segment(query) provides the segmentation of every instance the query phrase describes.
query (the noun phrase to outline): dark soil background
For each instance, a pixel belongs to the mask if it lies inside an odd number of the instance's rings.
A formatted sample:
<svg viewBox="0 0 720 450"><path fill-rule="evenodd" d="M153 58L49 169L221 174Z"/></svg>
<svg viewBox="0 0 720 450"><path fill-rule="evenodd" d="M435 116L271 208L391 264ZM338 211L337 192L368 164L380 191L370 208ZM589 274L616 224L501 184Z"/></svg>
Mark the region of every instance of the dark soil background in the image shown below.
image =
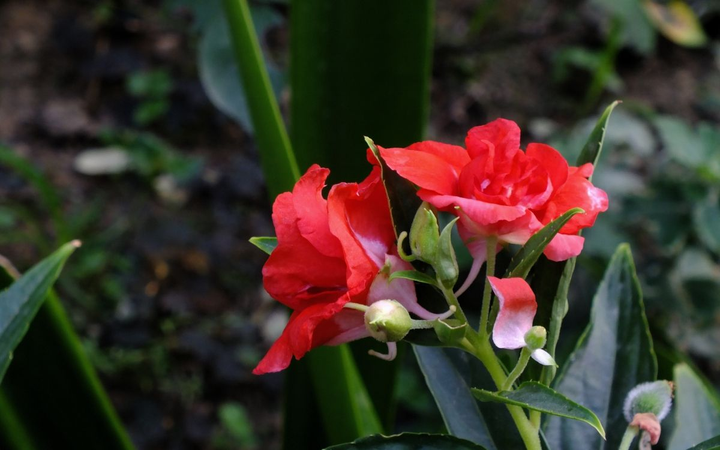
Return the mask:
<svg viewBox="0 0 720 450"><path fill-rule="evenodd" d="M61 197L62 224L50 221L43 197L13 169L0 167L0 222L5 223L0 252L24 270L47 254L64 233L87 243L70 264L58 290L121 417L139 449L190 449L235 448L219 412L230 404L245 410L251 430L243 445L260 449L279 448L282 375L256 377L249 373L283 326L284 312L265 294L260 280L264 255L246 242L251 235L273 235L270 208L252 140L242 128L211 105L199 80L191 13L153 1L6 0L0 4L0 141L41 171ZM719 122L720 109L707 106L706 100L720 92L717 48L686 49L659 37L656 51L645 55L624 47L619 50L616 69L624 85L618 93L605 92L590 104L583 104L593 73L576 68L561 82L553 77L558 49L574 46L599 51L604 45L608 19L586 2L541 1L509 2L454 0L438 2L429 138L460 143L469 128L500 116L517 120L528 139L542 136L543 123L566 129L618 97L635 106L679 116L691 122L701 119ZM168 185L146 172L91 177L73 169L76 156L87 149L109 147L107 133L131 130L133 140L148 133L161 139L174 157L197 164L191 175ZM167 111L150 125L139 126L132 118L141 101L129 94L125 83L132 74L160 68L172 78ZM437 417L412 364L408 361L407 384L401 394L401 422L405 428L419 427ZM272 50L283 55L291 38L286 24L271 31ZM720 20L711 14L702 19L707 33L716 35ZM287 17L287 4L275 7Z"/></svg>

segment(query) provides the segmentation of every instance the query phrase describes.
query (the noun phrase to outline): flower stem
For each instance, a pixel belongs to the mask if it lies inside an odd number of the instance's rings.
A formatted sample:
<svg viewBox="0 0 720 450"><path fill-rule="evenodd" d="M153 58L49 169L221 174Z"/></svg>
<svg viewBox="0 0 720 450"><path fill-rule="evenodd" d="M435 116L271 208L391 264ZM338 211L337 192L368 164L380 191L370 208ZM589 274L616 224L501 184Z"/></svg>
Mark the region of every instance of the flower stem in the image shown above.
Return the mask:
<svg viewBox="0 0 720 450"><path fill-rule="evenodd" d="M519 358L515 367L512 371L508 376L505 382L502 387L502 390L507 390L511 389L515 381L522 373L525 369L528 363L531 353L527 347L523 347Z"/></svg>
<svg viewBox="0 0 720 450"><path fill-rule="evenodd" d="M479 334L484 337L488 336L488 329L487 331L490 309L491 295L492 293L490 284L487 280L487 276L494 276L497 244L497 236L489 236L487 240L486 272L486 277L482 302L482 309L479 330Z"/></svg>
<svg viewBox="0 0 720 450"><path fill-rule="evenodd" d="M632 443L634 439L637 435L639 431L639 428L635 426L628 426L624 434L621 442L617 450L629 450Z"/></svg>

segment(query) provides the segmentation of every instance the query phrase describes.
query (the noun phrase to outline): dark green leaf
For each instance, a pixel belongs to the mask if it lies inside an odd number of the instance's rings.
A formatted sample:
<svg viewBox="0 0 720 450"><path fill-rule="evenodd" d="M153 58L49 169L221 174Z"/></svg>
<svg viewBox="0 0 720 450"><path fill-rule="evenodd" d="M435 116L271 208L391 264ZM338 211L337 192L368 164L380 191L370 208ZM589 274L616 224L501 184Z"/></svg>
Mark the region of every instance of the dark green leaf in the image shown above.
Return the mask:
<svg viewBox="0 0 720 450"><path fill-rule="evenodd" d="M482 450L484 448L472 442L448 435L416 433L403 433L398 435L388 436L376 435L363 438L351 443L341 444L327 448L326 450Z"/></svg>
<svg viewBox="0 0 720 450"><path fill-rule="evenodd" d="M576 449L579 442L586 448L607 449L617 449L627 425L623 412L623 402L628 392L639 383L656 380L657 364L645 315L641 292L630 250L627 245L621 245L611 260L593 301L590 322L565 366L555 386L556 390L592 410L605 425L608 438L607 442L587 427L574 421L566 421L553 416L548 416L544 432L554 450Z"/></svg>
<svg viewBox="0 0 720 450"><path fill-rule="evenodd" d="M391 281L398 278L411 280L417 282L433 285L433 286L437 284L436 280L428 275L414 270L408 270L404 271L397 271L392 273L387 281Z"/></svg>
<svg viewBox="0 0 720 450"><path fill-rule="evenodd" d="M596 166L601 154L606 131L611 113L616 106L621 102L616 101L607 107L599 119L591 133L577 161L577 167L587 163L591 163Z"/></svg>
<svg viewBox="0 0 720 450"><path fill-rule="evenodd" d="M434 347L425 347L413 346L417 359L428 386L437 404L449 433L455 436L478 443L490 450L500 450L522 448L525 447L505 406L493 403L479 403L473 398L470 386L492 389L494 385L487 371L476 358L457 349L446 349Z"/></svg>
<svg viewBox="0 0 720 450"><path fill-rule="evenodd" d="M8 423L8 416L16 416L28 430L38 448L56 448L126 450L134 448L82 347L58 298L50 291L22 341L15 350L13 361L0 388L0 394L7 402L0 410L0 435L4 436L15 433L15 427ZM13 279L11 267L3 265L0 275L2 285L6 285ZM38 367L53 367L52 377L47 377L47 372L38 370ZM14 450L26 447L8 446Z"/></svg>
<svg viewBox="0 0 720 450"><path fill-rule="evenodd" d="M517 277L526 278L531 269L543 252L545 248L567 222L576 214L585 212L580 208L574 208L569 210L546 225L532 236L514 256L507 270L505 277Z"/></svg>
<svg viewBox="0 0 720 450"><path fill-rule="evenodd" d="M693 214L694 225L698 235L704 244L711 250L716 253L720 253L720 207L715 203L702 203L695 206Z"/></svg>
<svg viewBox="0 0 720 450"><path fill-rule="evenodd" d="M267 254L270 255L278 245L278 241L276 237L253 237L249 239L249 242Z"/></svg>
<svg viewBox="0 0 720 450"><path fill-rule="evenodd" d="M605 433L600 421L592 411L578 404L550 388L536 382L526 382L519 386L516 390L510 391L491 392L473 388L473 395L480 400L510 404L556 416L567 418L587 423L598 431L604 439Z"/></svg>
<svg viewBox="0 0 720 450"><path fill-rule="evenodd" d="M383 432L379 419L358 372L350 351L346 345L337 347L321 347L313 350L308 356L310 360L310 368L315 386L315 391L328 438L331 444L350 441L358 437Z"/></svg>
<svg viewBox="0 0 720 450"><path fill-rule="evenodd" d="M720 436L715 436L715 437L694 446L687 450L716 450L720 449Z"/></svg>
<svg viewBox="0 0 720 450"><path fill-rule="evenodd" d="M22 339L46 296L47 292L58 277L66 260L80 244L78 240L65 245L50 256L35 266L26 274L20 278L6 290L0 294L0 381L1 381L10 363L13 351Z"/></svg>
<svg viewBox="0 0 720 450"><path fill-rule="evenodd" d="M683 450L716 436L720 435L720 402L714 390L708 388L703 381L688 365L683 363L675 366L674 371L674 381L676 386L674 411L675 423L675 428L668 445L668 450Z"/></svg>

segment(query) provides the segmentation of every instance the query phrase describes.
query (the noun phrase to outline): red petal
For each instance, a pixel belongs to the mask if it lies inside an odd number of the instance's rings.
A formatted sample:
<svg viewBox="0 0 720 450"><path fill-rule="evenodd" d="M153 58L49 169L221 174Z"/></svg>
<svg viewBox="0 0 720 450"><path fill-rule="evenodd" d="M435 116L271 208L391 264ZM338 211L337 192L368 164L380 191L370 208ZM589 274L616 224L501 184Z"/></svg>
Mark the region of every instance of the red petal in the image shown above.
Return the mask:
<svg viewBox="0 0 720 450"><path fill-rule="evenodd" d="M606 193L602 190L592 185L593 184L577 172L569 176L565 184L558 190L548 203L546 211L543 217L543 223L547 223L572 208L579 207L583 209L585 213L576 215L561 229L561 233L566 234L576 234L580 229L591 227L594 223L599 213L607 210L608 206L608 198Z"/></svg>
<svg viewBox="0 0 720 450"><path fill-rule="evenodd" d="M569 167L567 162L563 156L555 149L545 144L532 143L527 146L526 155L539 162L547 171L554 189L560 188L567 181Z"/></svg>
<svg viewBox="0 0 720 450"><path fill-rule="evenodd" d="M532 327L533 320L537 309L537 305L533 291L525 280L521 278L509 278L501 279L494 277L487 277L499 302L499 312L493 330L493 341L498 348L511 349L517 349L525 346L524 336Z"/></svg>
<svg viewBox="0 0 720 450"><path fill-rule="evenodd" d="M583 249L584 239L582 236L575 235L557 234L545 248L544 253L550 260L558 262L567 260L568 259L579 255Z"/></svg>
<svg viewBox="0 0 720 450"><path fill-rule="evenodd" d="M487 227L493 224L503 221L511 221L525 215L526 209L521 206L510 206L502 205L449 195L437 195L436 193L423 189L418 192L420 198L438 208L444 210L457 213L454 208L458 206L471 221L483 227ZM488 228L488 234L494 234L492 229Z"/></svg>
<svg viewBox="0 0 720 450"><path fill-rule="evenodd" d="M294 186L292 197L294 206L297 216L297 226L302 236L306 239L322 254L335 257L342 257L342 249L338 240L331 234L328 224L327 202L322 196L322 191L330 171L313 164Z"/></svg>
<svg viewBox="0 0 720 450"><path fill-rule="evenodd" d="M313 305L301 311L295 311L291 316L282 334L253 371L256 375L284 370L290 364L293 354L297 360L302 357L311 349L325 343L331 337L324 333L315 337L315 331L322 322L331 318L343 310L343 305L348 302L349 296L344 296L333 303ZM337 329L335 334L340 334L341 330Z"/></svg>
<svg viewBox="0 0 720 450"><path fill-rule="evenodd" d="M496 165L503 165L514 156L520 147L520 129L516 123L512 121L500 118L485 125L472 128L468 133L466 140L466 148L471 158L475 158L488 153L492 153L494 157Z"/></svg>
<svg viewBox="0 0 720 450"><path fill-rule="evenodd" d="M459 175L458 170L454 164L458 162L457 152L449 153L447 160L437 154L416 150L391 148L380 150L382 157L388 166L404 178L421 187L442 194L451 194L455 192ZM423 149L433 148L434 151L438 148L424 143Z"/></svg>

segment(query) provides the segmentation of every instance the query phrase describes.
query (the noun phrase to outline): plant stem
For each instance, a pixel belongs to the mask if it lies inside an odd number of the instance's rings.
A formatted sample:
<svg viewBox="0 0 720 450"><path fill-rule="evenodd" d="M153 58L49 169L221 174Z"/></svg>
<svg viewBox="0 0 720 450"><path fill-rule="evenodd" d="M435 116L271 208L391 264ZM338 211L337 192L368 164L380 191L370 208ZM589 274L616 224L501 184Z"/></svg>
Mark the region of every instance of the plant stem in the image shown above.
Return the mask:
<svg viewBox="0 0 720 450"><path fill-rule="evenodd" d="M455 315L460 321L464 323L468 323L467 317L461 307L457 298L453 293L452 289L445 288L442 284L438 282L438 286L442 291L445 298L449 306L453 306L456 308ZM472 332L471 327L467 328Z"/></svg>
<svg viewBox="0 0 720 450"><path fill-rule="evenodd" d="M478 331L481 337L487 337L488 333L487 329L490 310L491 293L492 294L490 283L487 281L487 277L494 275L495 269L495 261L497 245L497 237L491 235L487 240L486 272L486 277L482 302L482 309L479 329Z"/></svg>
<svg viewBox="0 0 720 450"><path fill-rule="evenodd" d="M522 373L526 367L528 363L531 353L527 347L523 347L520 356L514 369L508 376L505 382L502 387L502 390L507 390L511 389L515 381Z"/></svg>
<svg viewBox="0 0 720 450"><path fill-rule="evenodd" d="M639 431L639 428L634 426L628 426L624 434L621 442L617 450L629 450L632 443L634 439L637 435Z"/></svg>

